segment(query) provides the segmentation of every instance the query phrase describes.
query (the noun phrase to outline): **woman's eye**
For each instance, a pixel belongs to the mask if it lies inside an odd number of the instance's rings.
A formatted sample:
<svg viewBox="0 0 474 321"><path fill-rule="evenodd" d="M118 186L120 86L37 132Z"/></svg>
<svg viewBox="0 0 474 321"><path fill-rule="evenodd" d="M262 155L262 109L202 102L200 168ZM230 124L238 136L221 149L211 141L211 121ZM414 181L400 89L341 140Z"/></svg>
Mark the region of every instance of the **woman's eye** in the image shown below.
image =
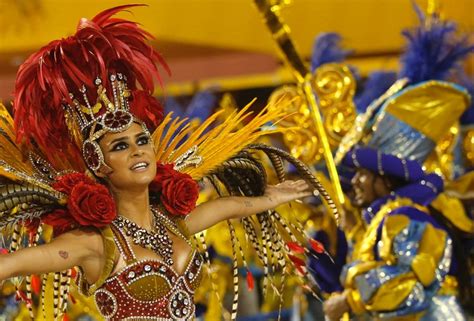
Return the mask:
<svg viewBox="0 0 474 321"><path fill-rule="evenodd" d="M119 143L113 146L112 151L117 151L126 149L129 146L126 143L122 142L120 143Z"/></svg>
<svg viewBox="0 0 474 321"><path fill-rule="evenodd" d="M149 143L150 142L150 138L148 136L144 136L139 138L137 143L139 144L137 145L145 145Z"/></svg>

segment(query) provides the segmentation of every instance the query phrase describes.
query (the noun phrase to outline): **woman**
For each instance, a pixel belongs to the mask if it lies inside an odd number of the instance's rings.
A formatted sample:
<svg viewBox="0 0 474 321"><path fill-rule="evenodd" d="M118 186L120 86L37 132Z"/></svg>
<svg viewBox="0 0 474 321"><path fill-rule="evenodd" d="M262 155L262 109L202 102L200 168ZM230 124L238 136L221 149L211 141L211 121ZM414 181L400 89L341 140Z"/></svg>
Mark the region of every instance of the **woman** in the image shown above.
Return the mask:
<svg viewBox="0 0 474 321"><path fill-rule="evenodd" d="M216 116L191 133L189 129L177 130L180 124L169 117L163 119L161 110L151 95L154 87L153 78L159 78L157 64L167 67L155 50L144 42L150 37L136 23L112 17L115 13L131 6L122 6L102 12L90 21L82 19L74 36L51 43L29 58L20 68L16 84L15 113L16 133L10 128L8 115L3 113L5 135L0 138L4 147L2 158L11 161L1 163L1 174L9 186L1 204L0 226L15 224L11 249L18 249L19 224L26 222L30 231L29 242L35 246L40 233L40 221L53 226L56 237L48 244L24 249L0 257L0 281L17 276L66 271L55 275L54 319L66 310L67 286L72 267L79 267L79 283L85 294L93 294L101 314L108 319L188 320L194 316L193 293L199 283L203 260L190 243L190 237L223 220L242 219L253 245L261 249L254 224L259 224L263 235L263 250L278 254L278 264L287 269L283 249L288 249L279 233L275 233L277 221L282 220L275 213L266 211L286 202L310 195L309 186L305 181L288 181L264 188L265 179L257 162L247 154L228 159L261 134L257 129L267 121L280 116L278 112L258 115L238 132L233 131L245 117L244 111L232 115L221 125L201 135ZM195 207L198 191L195 181L210 173L216 188L224 185L232 195L258 195L253 197L237 196L222 197ZM29 143L29 148L44 155L48 161L32 156L32 165L21 162L21 151L12 141L16 140ZM161 122L152 138L146 126L151 127ZM31 294L24 295L19 292L31 310ZM261 212L255 222L244 217ZM290 235L299 229L282 225ZM301 259L291 256L301 272ZM313 187L319 188L318 182L310 177ZM303 249L294 241L291 248ZM267 257L259 253L264 263L268 264ZM32 281L27 277L27 290ZM227 167L218 168L223 161ZM260 173L253 176L249 172Z"/></svg>

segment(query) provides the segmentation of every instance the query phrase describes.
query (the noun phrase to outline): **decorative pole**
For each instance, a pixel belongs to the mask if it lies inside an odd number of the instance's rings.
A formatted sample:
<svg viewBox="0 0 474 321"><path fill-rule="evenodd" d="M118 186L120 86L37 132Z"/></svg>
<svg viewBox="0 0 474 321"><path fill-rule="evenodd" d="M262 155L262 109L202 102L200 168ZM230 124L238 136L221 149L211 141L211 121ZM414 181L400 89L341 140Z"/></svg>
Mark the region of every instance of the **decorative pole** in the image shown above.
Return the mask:
<svg viewBox="0 0 474 321"><path fill-rule="evenodd" d="M315 125L318 136L323 148L325 161L329 172L330 178L336 192L338 207L341 209L344 202L344 196L327 136L324 127L322 119L314 92L311 83L312 75L305 63L298 53L295 45L290 37L290 28L282 20L279 14L280 6L281 1L261 0L254 0L258 9L262 14L266 24L272 34L275 41L276 41L285 61L290 67L298 83L302 88Z"/></svg>

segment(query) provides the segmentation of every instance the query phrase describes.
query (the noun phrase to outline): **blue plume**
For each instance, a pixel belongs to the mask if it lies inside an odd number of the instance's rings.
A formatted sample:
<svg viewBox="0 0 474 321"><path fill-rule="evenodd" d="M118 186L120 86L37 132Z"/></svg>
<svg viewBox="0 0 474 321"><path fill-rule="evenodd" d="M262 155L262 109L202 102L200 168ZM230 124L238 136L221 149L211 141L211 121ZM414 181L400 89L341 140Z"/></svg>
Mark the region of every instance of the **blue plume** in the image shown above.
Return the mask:
<svg viewBox="0 0 474 321"><path fill-rule="evenodd" d="M182 105L177 101L175 97L169 96L165 98L164 107L165 115L171 112L173 112L173 116L176 117L180 117L180 118L184 117L184 109Z"/></svg>
<svg viewBox="0 0 474 321"><path fill-rule="evenodd" d="M191 101L186 109L186 115L189 119L193 119L197 118L202 122L209 117L214 108L216 107L217 99L216 95L209 90L203 90L203 91L196 93L193 97Z"/></svg>
<svg viewBox="0 0 474 321"><path fill-rule="evenodd" d="M456 25L449 21L442 21L438 15L434 14L427 19L414 2L415 11L417 12L420 22L420 26L412 30L406 30L402 33L408 41L408 43L405 54L401 57L402 67L400 73L400 77L408 77L413 84L433 79L440 80L446 80L450 75L450 71L457 67L460 62L470 53L474 51L474 46L470 46L466 37L460 38L455 36L456 29Z"/></svg>
<svg viewBox="0 0 474 321"><path fill-rule="evenodd" d="M343 50L340 44L342 39L338 33L322 33L317 36L314 44L312 56L311 61L311 71L313 71L322 65L327 63L336 62L341 62L346 59L348 55L352 53L352 50Z"/></svg>
<svg viewBox="0 0 474 321"><path fill-rule="evenodd" d="M376 71L368 75L367 79L363 85L361 91L355 96L354 100L358 113L364 113L371 102L379 97L395 82L397 78L397 74L395 72L381 71Z"/></svg>

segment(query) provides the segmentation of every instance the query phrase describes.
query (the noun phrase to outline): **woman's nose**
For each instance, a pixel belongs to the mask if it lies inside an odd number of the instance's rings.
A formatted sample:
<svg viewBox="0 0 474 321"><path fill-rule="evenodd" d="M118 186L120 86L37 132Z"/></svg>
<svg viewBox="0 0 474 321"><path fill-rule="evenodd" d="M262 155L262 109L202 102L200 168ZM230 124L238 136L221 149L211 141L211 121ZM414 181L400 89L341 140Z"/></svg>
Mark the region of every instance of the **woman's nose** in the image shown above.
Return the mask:
<svg viewBox="0 0 474 321"><path fill-rule="evenodd" d="M143 151L140 146L136 145L133 145L132 150L132 156L139 156L143 155L144 152Z"/></svg>

